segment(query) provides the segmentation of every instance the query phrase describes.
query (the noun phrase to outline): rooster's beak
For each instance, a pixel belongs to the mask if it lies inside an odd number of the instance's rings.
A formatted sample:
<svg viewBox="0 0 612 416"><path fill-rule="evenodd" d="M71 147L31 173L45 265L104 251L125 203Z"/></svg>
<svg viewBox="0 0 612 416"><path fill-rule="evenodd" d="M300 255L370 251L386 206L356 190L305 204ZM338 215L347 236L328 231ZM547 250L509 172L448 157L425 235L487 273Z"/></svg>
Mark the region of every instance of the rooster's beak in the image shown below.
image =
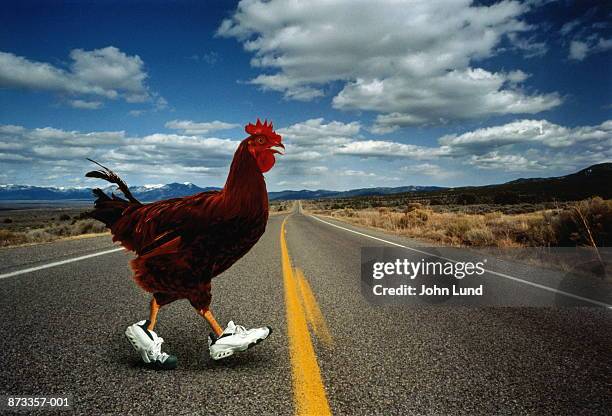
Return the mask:
<svg viewBox="0 0 612 416"><path fill-rule="evenodd" d="M285 148L285 147L281 142L270 147L270 150L273 152L271 153L283 155L285 154L274 147L279 147L283 149L284 152Z"/></svg>

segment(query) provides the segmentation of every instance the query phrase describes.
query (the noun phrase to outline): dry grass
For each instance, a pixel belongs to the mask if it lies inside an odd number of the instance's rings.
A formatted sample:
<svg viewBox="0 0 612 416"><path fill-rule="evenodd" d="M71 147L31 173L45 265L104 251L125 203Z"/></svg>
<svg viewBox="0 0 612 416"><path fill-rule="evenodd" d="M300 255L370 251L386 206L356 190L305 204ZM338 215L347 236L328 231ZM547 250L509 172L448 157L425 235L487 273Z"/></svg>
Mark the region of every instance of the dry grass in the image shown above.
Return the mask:
<svg viewBox="0 0 612 416"><path fill-rule="evenodd" d="M4 229L0 229L0 247L49 242L59 239L66 238L71 238L77 236L96 234L97 235L108 231L102 223L92 219L81 219L59 224L52 224L46 227L17 231Z"/></svg>
<svg viewBox="0 0 612 416"><path fill-rule="evenodd" d="M481 214L450 212L436 212L427 206L416 203L408 204L401 213L387 208L356 210L349 208L330 210L318 210L314 204L305 204L305 208L316 214L326 215L355 224L394 232L398 234L451 246L497 247L501 248L567 245L592 245L591 240L600 246L610 246L612 231L612 200L603 200L599 198L592 198L563 208L551 209L519 214L508 214L494 211Z"/></svg>

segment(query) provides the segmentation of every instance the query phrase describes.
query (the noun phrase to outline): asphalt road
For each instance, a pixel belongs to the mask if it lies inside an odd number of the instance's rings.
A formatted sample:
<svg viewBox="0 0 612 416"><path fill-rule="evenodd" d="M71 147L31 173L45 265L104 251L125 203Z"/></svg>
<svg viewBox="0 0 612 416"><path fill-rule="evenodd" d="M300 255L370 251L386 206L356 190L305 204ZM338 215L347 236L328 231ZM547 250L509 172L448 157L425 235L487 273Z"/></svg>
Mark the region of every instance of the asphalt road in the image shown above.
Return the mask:
<svg viewBox="0 0 612 416"><path fill-rule="evenodd" d="M245 353L217 363L208 358L206 339L209 328L185 300L162 308L156 330L165 339L164 350L179 356L178 370L158 373L143 367L122 333L126 326L147 317L149 297L131 281L127 252L117 251L45 268L36 268L114 249L108 237L58 242L50 244L0 250L0 395L72 395L77 414L155 414L273 415L294 414L297 410L294 400L296 385L291 376L297 365L289 347L287 306L281 261L281 223L286 220L286 244L293 266L302 270L328 328L332 341L312 333L311 340L329 408L333 414L361 415L430 414L526 414L543 415L609 414L612 408L612 315L609 309L587 306L561 308L551 307L483 308L452 306L373 305L363 298L360 282L360 247L388 245L388 241L414 248L413 241L324 219L346 229L341 229L299 213L271 217L266 232L254 249L213 283L213 312L222 324L231 319L245 326L270 325L276 330L268 340ZM516 281L501 279L509 296L547 303L552 293ZM523 269L500 270L525 279L539 279ZM385 240L375 240L347 229ZM588 305L573 298L567 302ZM30 272L9 275L29 268Z"/></svg>

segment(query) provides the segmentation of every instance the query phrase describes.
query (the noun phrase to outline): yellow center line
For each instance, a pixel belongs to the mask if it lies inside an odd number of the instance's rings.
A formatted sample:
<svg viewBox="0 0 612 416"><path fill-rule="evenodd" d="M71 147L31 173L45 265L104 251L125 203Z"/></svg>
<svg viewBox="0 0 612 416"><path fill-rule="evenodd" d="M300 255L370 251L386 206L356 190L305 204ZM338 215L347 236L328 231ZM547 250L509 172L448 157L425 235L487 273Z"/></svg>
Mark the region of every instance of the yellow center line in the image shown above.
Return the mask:
<svg viewBox="0 0 612 416"><path fill-rule="evenodd" d="M302 297L307 318L317 338L327 347L331 347L333 344L333 340L325 319L322 313L311 288L301 269L295 267L294 271L294 275L297 281Z"/></svg>
<svg viewBox="0 0 612 416"><path fill-rule="evenodd" d="M315 415L320 416L331 415L331 411L328 403L324 386L309 331L305 312L300 301L298 284L293 272L285 238L285 227L288 217L282 222L280 239L287 322L287 326L292 372L295 411L295 415Z"/></svg>

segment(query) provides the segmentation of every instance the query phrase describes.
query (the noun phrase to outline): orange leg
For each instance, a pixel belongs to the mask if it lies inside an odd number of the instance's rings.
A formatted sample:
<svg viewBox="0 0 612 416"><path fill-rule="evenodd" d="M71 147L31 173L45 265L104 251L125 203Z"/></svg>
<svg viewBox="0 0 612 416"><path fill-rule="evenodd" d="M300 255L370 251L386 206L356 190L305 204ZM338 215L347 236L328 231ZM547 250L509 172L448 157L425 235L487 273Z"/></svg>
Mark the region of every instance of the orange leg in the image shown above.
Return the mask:
<svg viewBox="0 0 612 416"><path fill-rule="evenodd" d="M150 322L147 328L149 331L153 330L156 324L157 320L157 315L159 311L160 307L155 298L156 297L152 297L150 304L150 311L149 322Z"/></svg>
<svg viewBox="0 0 612 416"><path fill-rule="evenodd" d="M205 308L205 309L198 310L198 314L205 318L211 328L217 336L219 336L223 333L223 329L221 327L217 322L212 313L209 309Z"/></svg>

